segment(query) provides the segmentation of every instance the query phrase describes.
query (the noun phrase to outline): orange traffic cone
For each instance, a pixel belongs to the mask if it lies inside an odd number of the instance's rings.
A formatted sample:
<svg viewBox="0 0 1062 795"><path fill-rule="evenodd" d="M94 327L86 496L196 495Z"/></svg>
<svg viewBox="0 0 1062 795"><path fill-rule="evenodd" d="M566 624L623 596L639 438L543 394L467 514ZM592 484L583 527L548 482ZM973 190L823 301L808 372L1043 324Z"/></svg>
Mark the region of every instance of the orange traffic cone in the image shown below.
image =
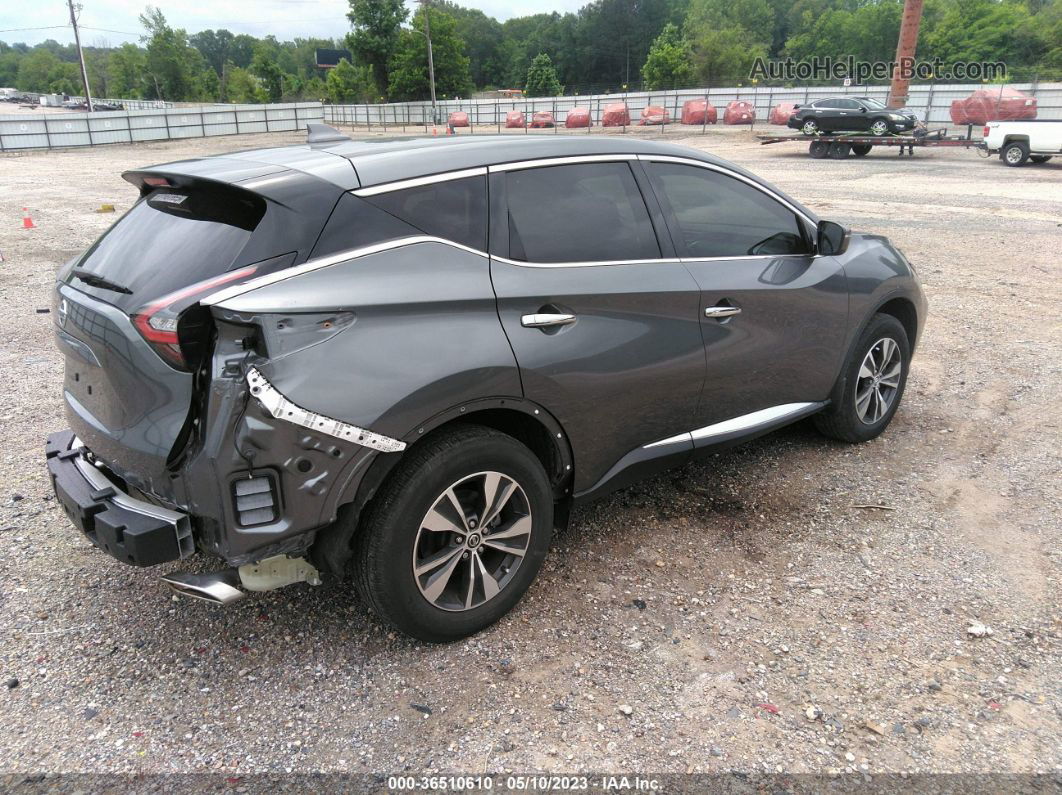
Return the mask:
<svg viewBox="0 0 1062 795"><path fill-rule="evenodd" d="M35 224L30 216L27 208L23 207L23 229L30 229L35 228Z"/></svg>

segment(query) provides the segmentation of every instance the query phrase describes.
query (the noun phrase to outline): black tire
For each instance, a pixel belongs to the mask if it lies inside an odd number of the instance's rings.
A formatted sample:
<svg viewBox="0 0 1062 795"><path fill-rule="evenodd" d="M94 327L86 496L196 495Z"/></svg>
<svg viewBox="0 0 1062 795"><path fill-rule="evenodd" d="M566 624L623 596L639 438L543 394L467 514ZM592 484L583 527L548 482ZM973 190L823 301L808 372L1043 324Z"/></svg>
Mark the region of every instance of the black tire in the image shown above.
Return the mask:
<svg viewBox="0 0 1062 795"><path fill-rule="evenodd" d="M1006 144L1000 151L1000 159L1006 166L1017 167L1024 165L1030 157L1029 148L1025 142L1020 141L1016 141Z"/></svg>
<svg viewBox="0 0 1062 795"><path fill-rule="evenodd" d="M831 397L830 406L824 411L814 416L813 421L819 431L830 438L852 443L859 443L871 440L881 434L889 424L903 398L910 362L910 344L904 327L894 316L876 313L865 328L853 350ZM899 352L900 360L899 380L894 392L889 397L888 409L870 423L862 418L857 407L857 395L868 383L868 379L860 377L860 371L868 353L886 339L893 341Z"/></svg>
<svg viewBox="0 0 1062 795"><path fill-rule="evenodd" d="M809 154L812 158L819 159L826 158L829 152L830 146L828 142L816 140L811 142L809 148Z"/></svg>
<svg viewBox="0 0 1062 795"><path fill-rule="evenodd" d="M871 120L869 127L870 132L872 135L879 136L886 135L892 132L892 127L888 119L880 117Z"/></svg>
<svg viewBox="0 0 1062 795"><path fill-rule="evenodd" d="M839 142L835 142L829 145L828 156L833 159L844 159L848 157L851 151L851 145L846 143Z"/></svg>
<svg viewBox="0 0 1062 795"><path fill-rule="evenodd" d="M819 128L817 121L813 118L806 118L801 123L801 132L805 135L809 136L818 134Z"/></svg>
<svg viewBox="0 0 1062 795"><path fill-rule="evenodd" d="M1030 155L1030 161L1036 164L1040 164L1045 163L1051 160L1051 155Z"/></svg>
<svg viewBox="0 0 1062 795"><path fill-rule="evenodd" d="M858 157L864 157L872 150L873 146L872 144L853 144L851 148L854 155Z"/></svg>
<svg viewBox="0 0 1062 795"><path fill-rule="evenodd" d="M444 432L415 446L387 480L364 514L354 541L353 574L360 595L380 618L415 638L430 642L450 642L475 633L499 620L519 601L537 574L548 551L553 527L553 499L549 481L538 458L526 447L508 435L485 427L469 425ZM445 609L433 604L421 589L413 570L421 524L442 496L462 479L487 471L503 473L522 488L531 517L530 537L524 555L510 564L513 572L496 596L468 609ZM467 576L461 560L453 566L454 577ZM471 568L477 559L474 554L467 565ZM480 551L488 555L485 543Z"/></svg>

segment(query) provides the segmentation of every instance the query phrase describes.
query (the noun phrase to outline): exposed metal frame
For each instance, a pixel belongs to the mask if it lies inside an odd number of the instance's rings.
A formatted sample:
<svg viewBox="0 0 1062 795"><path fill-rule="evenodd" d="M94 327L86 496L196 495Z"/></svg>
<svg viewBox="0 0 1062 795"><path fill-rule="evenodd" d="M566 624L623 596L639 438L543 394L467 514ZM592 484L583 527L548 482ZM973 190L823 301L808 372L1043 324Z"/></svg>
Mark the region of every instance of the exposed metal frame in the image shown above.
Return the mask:
<svg viewBox="0 0 1062 795"><path fill-rule="evenodd" d="M307 410L295 404L286 398L255 368L251 367L245 376L251 393L269 412L273 417L337 438L382 452L401 452L407 447L405 442Z"/></svg>

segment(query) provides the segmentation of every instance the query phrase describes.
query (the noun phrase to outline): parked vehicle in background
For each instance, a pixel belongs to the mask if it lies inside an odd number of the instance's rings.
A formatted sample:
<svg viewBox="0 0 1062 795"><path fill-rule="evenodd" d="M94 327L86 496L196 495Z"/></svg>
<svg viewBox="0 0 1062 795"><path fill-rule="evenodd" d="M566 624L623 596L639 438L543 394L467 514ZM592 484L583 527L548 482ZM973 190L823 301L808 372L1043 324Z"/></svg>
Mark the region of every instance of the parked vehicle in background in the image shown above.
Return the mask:
<svg viewBox="0 0 1062 795"><path fill-rule="evenodd" d="M878 234L851 234L734 164L681 146L606 136L478 136L354 142L325 127L307 145L241 152L138 169L123 176L140 191L140 201L89 249L60 269L54 295L57 345L65 356L64 400L70 429L49 437L46 460L60 506L89 541L123 562L146 567L203 554L219 558L220 572L166 576L178 592L226 603L254 591L351 574L376 614L417 638L446 642L478 631L511 610L535 578L555 532L575 506L654 473L810 416L825 435L854 444L882 434L898 408L927 306L916 275L904 255Z"/></svg>
<svg viewBox="0 0 1062 795"><path fill-rule="evenodd" d="M914 130L919 125L919 119L913 111L906 109L890 109L876 99L865 97L834 97L818 100L806 105L798 105L788 120L787 127L801 131L806 135L814 135L823 132L857 132L866 131L878 136Z"/></svg>
<svg viewBox="0 0 1062 795"><path fill-rule="evenodd" d="M1027 162L1042 163L1049 161L1052 156L1062 154L1062 120L1021 120L1019 121L989 121L983 128L984 148L991 154L998 154L1002 162L1009 166L1021 166Z"/></svg>

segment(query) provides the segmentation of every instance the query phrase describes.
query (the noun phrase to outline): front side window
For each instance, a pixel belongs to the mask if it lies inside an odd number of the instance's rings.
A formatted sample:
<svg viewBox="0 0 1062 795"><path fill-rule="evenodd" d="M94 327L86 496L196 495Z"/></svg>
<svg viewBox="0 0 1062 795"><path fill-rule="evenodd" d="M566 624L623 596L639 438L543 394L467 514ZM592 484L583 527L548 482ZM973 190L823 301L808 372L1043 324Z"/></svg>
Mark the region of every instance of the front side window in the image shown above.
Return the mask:
<svg viewBox="0 0 1062 795"><path fill-rule="evenodd" d="M544 263L579 262L598 262L655 259L661 257L659 245L643 199L629 165L625 161L552 166L506 172L510 249L509 257L514 260Z"/></svg>
<svg viewBox="0 0 1062 795"><path fill-rule="evenodd" d="M648 163L655 189L669 214L678 237L676 243L686 250L684 256L695 258L751 256L772 256L809 253L809 247L800 222L795 213L764 192L737 179L706 168L669 163Z"/></svg>

